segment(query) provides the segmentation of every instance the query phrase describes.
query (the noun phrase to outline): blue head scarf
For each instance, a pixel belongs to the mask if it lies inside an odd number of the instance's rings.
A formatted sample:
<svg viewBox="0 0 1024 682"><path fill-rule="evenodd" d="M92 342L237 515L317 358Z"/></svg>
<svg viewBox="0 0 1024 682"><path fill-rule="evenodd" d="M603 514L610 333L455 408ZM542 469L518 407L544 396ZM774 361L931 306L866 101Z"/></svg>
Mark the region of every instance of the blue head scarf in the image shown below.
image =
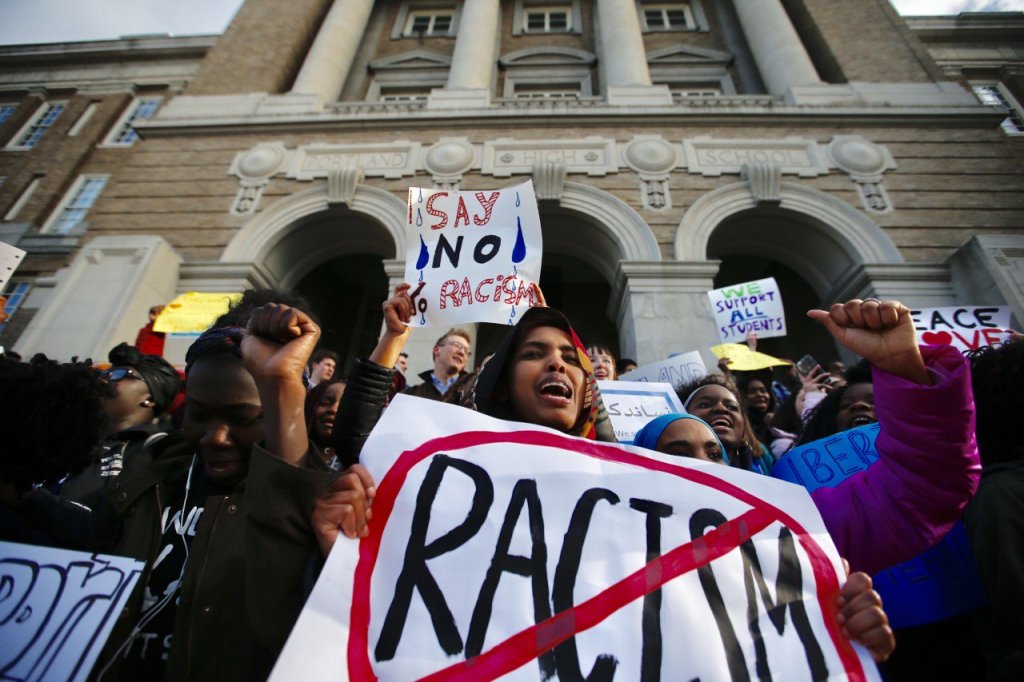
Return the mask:
<svg viewBox="0 0 1024 682"><path fill-rule="evenodd" d="M656 418L643 427L634 437L634 445L656 451L656 444L665 430L671 423L681 419L688 419L696 421L707 427L714 437L719 446L722 453L723 462L729 466L729 461L727 451L710 425L703 420L691 414L670 413Z"/></svg>

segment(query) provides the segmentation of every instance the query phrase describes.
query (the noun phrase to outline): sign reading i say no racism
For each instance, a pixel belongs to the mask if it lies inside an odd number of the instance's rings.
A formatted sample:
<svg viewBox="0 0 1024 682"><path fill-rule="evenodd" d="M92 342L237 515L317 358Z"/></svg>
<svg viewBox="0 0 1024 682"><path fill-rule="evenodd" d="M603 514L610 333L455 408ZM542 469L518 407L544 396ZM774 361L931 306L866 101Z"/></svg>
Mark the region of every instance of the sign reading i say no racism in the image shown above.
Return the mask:
<svg viewBox="0 0 1024 682"><path fill-rule="evenodd" d="M414 327L447 326L473 322L488 322L514 325L520 313L536 300L531 284L539 282L542 253L541 227L532 181L501 190L462 191L410 188L408 199L408 244L406 256L406 280L411 286L416 312L409 324Z"/></svg>
<svg viewBox="0 0 1024 682"><path fill-rule="evenodd" d="M730 468L572 437L539 427L496 420L459 407L400 395L384 414L360 455L377 484L369 536L359 541L339 538L276 666L272 679L361 680L580 680L879 679L868 654L845 640L834 618L843 568L808 494L797 486Z"/></svg>

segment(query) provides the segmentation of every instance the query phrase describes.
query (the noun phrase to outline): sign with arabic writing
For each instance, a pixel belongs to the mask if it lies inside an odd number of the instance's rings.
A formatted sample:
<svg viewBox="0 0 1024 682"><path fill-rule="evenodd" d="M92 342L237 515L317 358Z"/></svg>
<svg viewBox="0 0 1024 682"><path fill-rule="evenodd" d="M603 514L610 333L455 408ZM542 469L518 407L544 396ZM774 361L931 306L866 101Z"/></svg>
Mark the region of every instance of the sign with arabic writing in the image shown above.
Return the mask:
<svg viewBox="0 0 1024 682"><path fill-rule="evenodd" d="M619 381L598 381L598 386L613 427L616 438L620 443L633 444L636 433L648 423L660 415L671 413L684 413L685 411L672 385L668 383Z"/></svg>

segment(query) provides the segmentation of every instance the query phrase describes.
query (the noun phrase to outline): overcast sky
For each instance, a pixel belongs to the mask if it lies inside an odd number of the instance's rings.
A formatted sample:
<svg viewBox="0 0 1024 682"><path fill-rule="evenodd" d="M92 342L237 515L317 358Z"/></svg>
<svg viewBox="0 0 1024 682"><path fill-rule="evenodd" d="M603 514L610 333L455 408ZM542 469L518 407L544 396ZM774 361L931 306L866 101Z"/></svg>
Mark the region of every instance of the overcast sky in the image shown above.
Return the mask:
<svg viewBox="0 0 1024 682"><path fill-rule="evenodd" d="M14 44L116 38L120 36L153 33L168 33L179 35L221 33L241 4L241 0L0 0L0 44ZM1024 0L892 0L900 12L906 15L935 14L954 14L964 11L1024 11Z"/></svg>

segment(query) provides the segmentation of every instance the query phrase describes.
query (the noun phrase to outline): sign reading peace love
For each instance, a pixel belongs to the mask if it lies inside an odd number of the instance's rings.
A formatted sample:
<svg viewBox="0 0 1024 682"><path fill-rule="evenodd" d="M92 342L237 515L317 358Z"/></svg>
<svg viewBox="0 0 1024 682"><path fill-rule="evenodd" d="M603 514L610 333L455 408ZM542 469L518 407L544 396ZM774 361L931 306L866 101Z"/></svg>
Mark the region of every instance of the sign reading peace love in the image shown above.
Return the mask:
<svg viewBox="0 0 1024 682"><path fill-rule="evenodd" d="M960 306L956 307L931 308L911 310L911 314L920 343L931 345L951 345L963 352L1003 342L1006 338L1003 330L1010 327L1010 308L1006 306Z"/></svg>

